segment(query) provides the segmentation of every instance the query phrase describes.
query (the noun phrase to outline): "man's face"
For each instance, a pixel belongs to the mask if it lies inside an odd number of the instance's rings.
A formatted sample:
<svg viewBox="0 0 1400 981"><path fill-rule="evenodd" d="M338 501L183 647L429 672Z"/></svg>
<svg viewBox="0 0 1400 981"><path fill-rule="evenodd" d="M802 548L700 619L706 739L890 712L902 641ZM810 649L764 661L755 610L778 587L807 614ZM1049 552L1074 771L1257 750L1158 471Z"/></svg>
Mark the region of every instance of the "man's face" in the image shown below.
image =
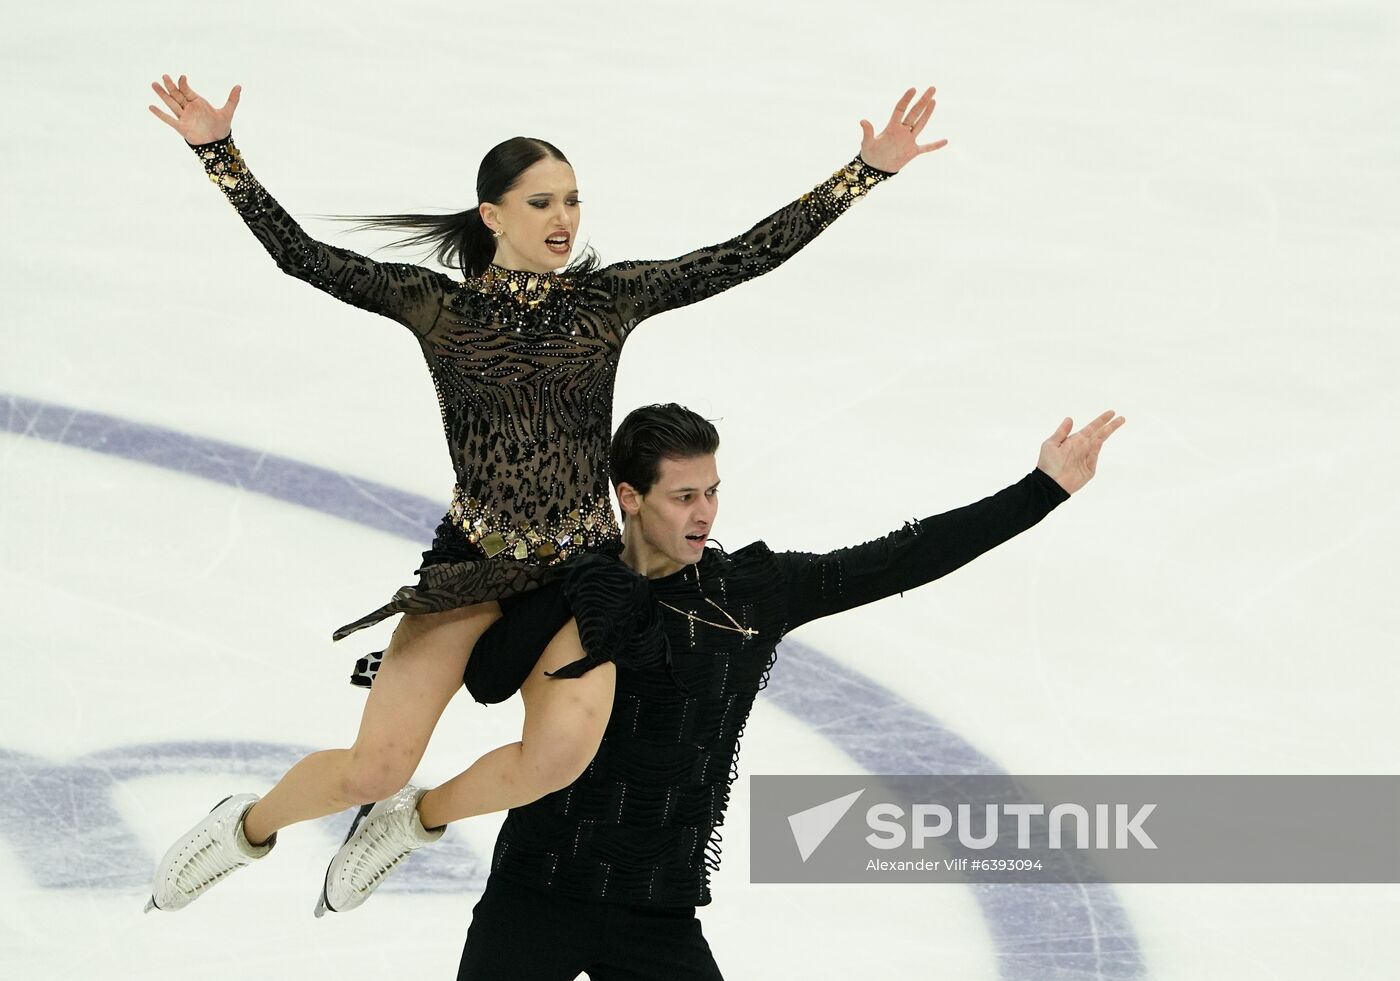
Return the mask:
<svg viewBox="0 0 1400 981"><path fill-rule="evenodd" d="M628 484L621 487L619 497L630 522L637 522L644 541L651 550L682 566L695 563L701 558L717 514L719 481L715 456L711 454L683 459L662 459L660 467L660 476L646 496L638 495Z"/></svg>

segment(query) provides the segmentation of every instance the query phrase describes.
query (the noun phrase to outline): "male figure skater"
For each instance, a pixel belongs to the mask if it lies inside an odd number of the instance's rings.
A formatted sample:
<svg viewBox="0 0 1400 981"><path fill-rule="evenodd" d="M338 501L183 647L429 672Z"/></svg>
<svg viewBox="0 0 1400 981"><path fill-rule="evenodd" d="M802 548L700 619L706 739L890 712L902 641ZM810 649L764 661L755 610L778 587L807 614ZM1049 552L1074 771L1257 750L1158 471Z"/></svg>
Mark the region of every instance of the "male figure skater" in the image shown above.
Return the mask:
<svg viewBox="0 0 1400 981"><path fill-rule="evenodd" d="M708 874L719 866L719 834L737 768L738 744L757 691L765 685L781 638L805 623L936 580L1033 525L1093 478L1102 443L1126 421L1106 411L1074 435L1066 418L1040 449L1037 468L1016 483L976 503L912 523L875 541L823 554L773 551L761 540L732 553L706 547L718 512L717 432L707 420L673 403L637 409L621 423L611 448L611 472L624 517L622 560L645 579L666 641L646 663L586 659L565 664L567 648L547 643L574 616L586 651L606 651L603 618L590 615L594 599L547 586L493 627L472 658L491 667L491 677L468 670L467 685L480 700L498 700L520 684L558 684L601 668L615 674L615 690L593 698L606 727L586 770L568 786L510 811L499 835L486 888L475 909L459 968L459 979L572 979L585 970L594 981L721 978L694 910L710 902ZM482 811L470 798L468 772L434 791L431 808L391 807L362 824L337 857L341 869L370 868L375 884L415 845L434 839L422 829ZM375 841L398 842L377 859Z"/></svg>

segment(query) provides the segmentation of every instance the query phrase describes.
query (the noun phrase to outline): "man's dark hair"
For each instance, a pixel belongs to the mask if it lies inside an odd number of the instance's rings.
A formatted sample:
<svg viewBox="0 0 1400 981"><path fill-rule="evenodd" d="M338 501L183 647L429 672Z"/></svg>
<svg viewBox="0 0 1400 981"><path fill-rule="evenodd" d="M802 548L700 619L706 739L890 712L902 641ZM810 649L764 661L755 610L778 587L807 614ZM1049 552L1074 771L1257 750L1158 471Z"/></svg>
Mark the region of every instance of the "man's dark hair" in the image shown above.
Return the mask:
<svg viewBox="0 0 1400 981"><path fill-rule="evenodd" d="M610 449L611 477L614 487L626 482L643 495L649 492L659 477L662 458L683 459L713 454L719 448L719 433L709 421L689 409L674 403L643 406L630 412L617 428Z"/></svg>

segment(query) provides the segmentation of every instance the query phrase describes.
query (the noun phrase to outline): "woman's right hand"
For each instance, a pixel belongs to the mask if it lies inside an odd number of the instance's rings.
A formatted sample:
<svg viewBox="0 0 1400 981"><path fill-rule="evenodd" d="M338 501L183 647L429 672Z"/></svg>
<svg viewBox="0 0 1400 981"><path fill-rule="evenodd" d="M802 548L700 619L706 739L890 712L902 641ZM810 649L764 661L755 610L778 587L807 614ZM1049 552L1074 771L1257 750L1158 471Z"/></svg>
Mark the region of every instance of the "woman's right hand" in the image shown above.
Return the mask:
<svg viewBox="0 0 1400 981"><path fill-rule="evenodd" d="M241 86L235 85L223 107L216 109L189 86L186 76L180 75L178 84L168 75L162 75L162 83L152 83L153 89L173 115L162 112L155 105L147 106L153 114L176 130L190 145L199 145L223 139L231 133L231 122L240 98Z"/></svg>

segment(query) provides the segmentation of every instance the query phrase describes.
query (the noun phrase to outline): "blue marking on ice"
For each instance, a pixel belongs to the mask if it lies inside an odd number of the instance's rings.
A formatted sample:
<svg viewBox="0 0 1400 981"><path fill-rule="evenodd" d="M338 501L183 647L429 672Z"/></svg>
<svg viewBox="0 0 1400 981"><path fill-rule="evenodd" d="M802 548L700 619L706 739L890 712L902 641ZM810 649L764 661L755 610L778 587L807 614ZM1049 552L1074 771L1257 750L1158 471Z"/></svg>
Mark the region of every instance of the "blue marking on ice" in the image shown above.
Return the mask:
<svg viewBox="0 0 1400 981"><path fill-rule="evenodd" d="M3 431L157 466L244 489L419 542L428 541L441 516L441 503L387 486L244 447L98 413L12 396L0 396L7 405ZM302 752L295 747L209 742L114 750L61 766L0 750L0 830L23 839L21 853L46 846L40 838L66 842L63 849L29 865L40 885L59 887L75 883L64 854L108 854L110 867L88 870L82 885L129 886L146 880L149 862L115 813L109 794L112 783L172 765L185 770L191 758L213 754L221 760L256 760L271 780ZM873 773L999 773L995 763L923 710L808 645L787 641L775 665L768 697ZM993 934L1002 978L1140 978L1146 974L1136 936L1111 886L1049 884L1042 886L971 886ZM101 848L79 849L65 836L25 835L31 816L14 813L21 800L33 800L35 783L53 785L37 798L83 804L68 810L86 815L74 832L104 836ZM402 884L415 891L457 888L477 881L483 872L471 855L462 854L446 876L415 876Z"/></svg>

